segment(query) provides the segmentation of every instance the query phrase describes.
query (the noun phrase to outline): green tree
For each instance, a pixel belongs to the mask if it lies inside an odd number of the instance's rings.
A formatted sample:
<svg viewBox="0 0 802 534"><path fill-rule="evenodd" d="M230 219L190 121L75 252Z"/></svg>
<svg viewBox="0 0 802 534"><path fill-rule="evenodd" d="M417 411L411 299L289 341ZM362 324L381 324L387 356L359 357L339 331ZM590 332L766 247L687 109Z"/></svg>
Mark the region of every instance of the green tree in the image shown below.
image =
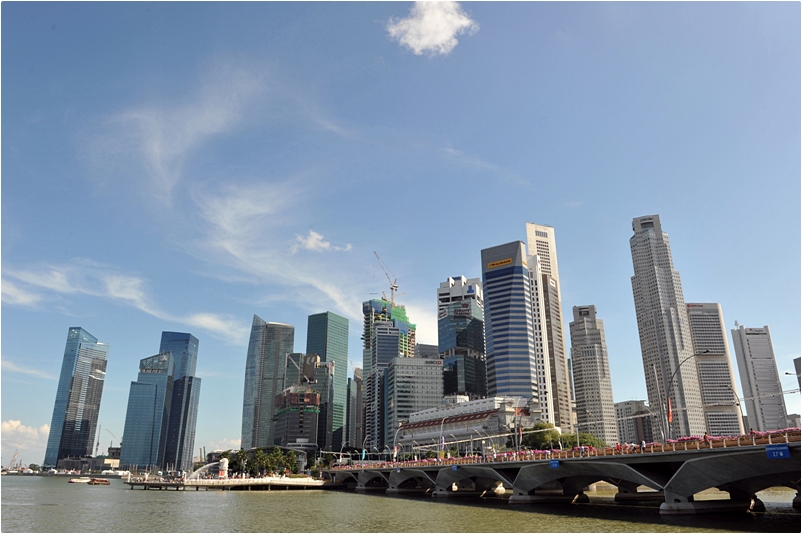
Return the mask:
<svg viewBox="0 0 802 534"><path fill-rule="evenodd" d="M251 473L255 475L261 475L263 471L267 465L267 461L268 455L259 447L253 454L251 458Z"/></svg>
<svg viewBox="0 0 802 534"><path fill-rule="evenodd" d="M35 472L38 471L40 471L40 465L36 464L29 464L28 468Z"/></svg>
<svg viewBox="0 0 802 534"><path fill-rule="evenodd" d="M554 424L545 422L538 422L530 429L524 429L524 434L522 444L522 448L542 450L549 448L559 448L560 439L561 437L560 433L554 426ZM529 431L531 433L525 433ZM536 432L531 432L533 430Z"/></svg>
<svg viewBox="0 0 802 534"><path fill-rule="evenodd" d="M284 456L279 447L275 447L268 457L268 461L270 469L273 473L283 470L284 462Z"/></svg>
<svg viewBox="0 0 802 534"><path fill-rule="evenodd" d="M298 470L297 456L294 451L291 450L286 452L285 457L285 464L289 470L290 469L291 473L298 473L299 469Z"/></svg>

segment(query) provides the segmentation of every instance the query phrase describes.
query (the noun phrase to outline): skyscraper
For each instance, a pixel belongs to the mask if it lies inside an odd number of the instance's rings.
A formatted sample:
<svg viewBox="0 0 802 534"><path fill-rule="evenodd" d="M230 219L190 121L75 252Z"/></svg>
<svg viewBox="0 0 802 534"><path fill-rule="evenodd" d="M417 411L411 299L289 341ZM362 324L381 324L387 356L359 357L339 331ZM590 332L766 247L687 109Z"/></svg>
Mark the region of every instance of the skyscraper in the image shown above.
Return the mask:
<svg viewBox="0 0 802 534"><path fill-rule="evenodd" d="M283 389L287 353L294 353L294 326L281 323L268 323L254 315L246 362L243 403L241 447L247 450L254 447L267 447L275 444L272 435L273 418L275 410L275 398Z"/></svg>
<svg viewBox="0 0 802 534"><path fill-rule="evenodd" d="M545 418L564 430L570 430L572 426L571 406L572 402L571 377L568 363L563 323L560 280L557 257L555 231L551 226L528 223L526 225L529 266L532 277L533 307L542 299L543 313L546 322L542 327L540 311L534 308L536 345L543 344L543 348L539 350L548 363L548 389L549 405Z"/></svg>
<svg viewBox="0 0 802 534"><path fill-rule="evenodd" d="M163 467L173 470L191 470L201 383L202 379L195 377L199 340L189 333L169 332L162 332L159 352L171 352L175 363L175 371L164 463Z"/></svg>
<svg viewBox="0 0 802 534"><path fill-rule="evenodd" d="M362 368L355 368L353 378L355 393L354 391L355 398L353 401L354 405L352 414L353 422L350 426L353 430L353 434L348 437L349 446L356 448L361 447L364 439L364 390L363 373Z"/></svg>
<svg viewBox="0 0 802 534"><path fill-rule="evenodd" d="M331 312L326 312L308 316L308 321L306 354L318 354L323 362L330 362L335 364L334 369L332 421L332 443L340 447L345 439L344 427L346 420L348 352L348 335L349 323L348 319Z"/></svg>
<svg viewBox="0 0 802 534"><path fill-rule="evenodd" d="M373 299L363 303L363 362L364 384L364 422L363 429L366 446L369 450L374 447L380 449L384 444L384 427L385 405L384 372L390 361L396 357L415 357L416 325L409 322L404 306L382 299Z"/></svg>
<svg viewBox="0 0 802 534"><path fill-rule="evenodd" d="M714 436L741 435L744 431L740 405L734 385L735 381L721 306L717 303L688 303L686 304L696 362L700 385L707 433Z"/></svg>
<svg viewBox="0 0 802 534"><path fill-rule="evenodd" d="M137 381L131 382L122 443L121 448L120 465L126 468L148 469L164 465L172 398L175 365L172 353L168 351L140 360L139 371Z"/></svg>
<svg viewBox="0 0 802 534"><path fill-rule="evenodd" d="M609 363L604 331L603 320L597 319L595 306L573 306L573 320L570 324L571 349L577 410L577 421L580 431L588 432L610 445L617 442L618 434L609 367Z"/></svg>
<svg viewBox="0 0 802 534"><path fill-rule="evenodd" d="M555 413L559 408L554 399L552 383L553 373L552 365L554 361L551 355L554 348L554 332L558 332L561 336L562 329L560 325L561 320L555 319L552 315L559 310L549 306L552 295L549 290L556 292L555 288L549 286L549 277L542 273L539 256L535 254L527 257L530 286L530 292L533 320L535 357L537 362L539 371L537 376L541 407L540 421L553 424L557 421ZM569 422L563 422L561 428L569 432L573 424L573 419ZM552 321L558 326L554 329L550 328Z"/></svg>
<svg viewBox="0 0 802 534"><path fill-rule="evenodd" d="M80 327L73 327L68 329L68 334L56 396L44 462L45 467L55 467L59 459L71 456L84 456L91 455L95 437L97 422L105 376L109 345L98 341L95 337Z"/></svg>
<svg viewBox="0 0 802 534"><path fill-rule="evenodd" d="M769 327L757 328L747 328L736 323L736 329L731 330L733 340L749 425L753 429L759 431L767 431L785 428L787 414L779 375L777 367Z"/></svg>
<svg viewBox="0 0 802 534"><path fill-rule="evenodd" d="M632 226L634 234L630 240L634 271L634 275L631 279L649 402L652 409L659 407L661 415L670 427L669 438L692 435L701 436L706 430L696 365L689 361L694 353L686 307L683 296L679 273L673 267L668 235L662 231L659 215L634 218ZM668 407L667 396L670 400L670 411Z"/></svg>
<svg viewBox="0 0 802 534"><path fill-rule="evenodd" d="M387 401L384 443L391 447L397 445L394 440L401 422L408 421L412 413L442 405L443 401L443 360L427 358L393 358L385 371L385 388L387 392Z"/></svg>
<svg viewBox="0 0 802 534"><path fill-rule="evenodd" d="M466 395L473 400L487 397L487 387L484 334L484 303L481 280L477 278L467 279L463 276L454 278L450 277L437 289L438 303L438 354L444 361L443 365L444 395Z"/></svg>
<svg viewBox="0 0 802 534"><path fill-rule="evenodd" d="M481 250L483 284L485 303L485 320L488 397L507 396L519 396L530 401L530 409L539 412L541 399L538 387L538 373L543 373L536 360L530 281L523 241L509 243Z"/></svg>

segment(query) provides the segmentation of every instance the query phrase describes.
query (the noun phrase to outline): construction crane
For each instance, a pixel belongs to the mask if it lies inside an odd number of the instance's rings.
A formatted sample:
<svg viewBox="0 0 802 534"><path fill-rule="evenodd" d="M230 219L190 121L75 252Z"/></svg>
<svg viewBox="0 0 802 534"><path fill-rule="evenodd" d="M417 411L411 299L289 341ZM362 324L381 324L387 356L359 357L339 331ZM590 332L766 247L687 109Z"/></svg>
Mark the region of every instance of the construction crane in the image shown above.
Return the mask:
<svg viewBox="0 0 802 534"><path fill-rule="evenodd" d="M390 301L391 305L391 310L394 306L394 300L395 294L398 289L397 278L393 280L391 276L388 272L378 254L375 250L374 252L390 284L391 297ZM384 298L384 292L383 295Z"/></svg>
<svg viewBox="0 0 802 534"><path fill-rule="evenodd" d="M122 440L119 438L109 430L107 429L106 429L108 433L119 442L121 447Z"/></svg>
<svg viewBox="0 0 802 534"><path fill-rule="evenodd" d="M15 450L15 452L11 461L6 468L6 471L10 470L16 460L18 456L19 451L17 450Z"/></svg>

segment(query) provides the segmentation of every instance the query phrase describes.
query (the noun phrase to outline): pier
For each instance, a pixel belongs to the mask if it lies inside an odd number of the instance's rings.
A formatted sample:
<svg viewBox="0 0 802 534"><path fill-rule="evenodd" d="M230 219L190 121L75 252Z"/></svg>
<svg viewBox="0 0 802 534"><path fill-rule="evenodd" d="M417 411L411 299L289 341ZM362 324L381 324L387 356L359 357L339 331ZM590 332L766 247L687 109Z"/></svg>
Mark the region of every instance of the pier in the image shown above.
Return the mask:
<svg viewBox="0 0 802 534"><path fill-rule="evenodd" d="M201 489L210 490L231 490L254 491L323 489L324 481L306 477L263 477L259 478L203 479L176 480L168 481L157 479L144 480L144 479L132 477L124 483L129 485L130 489L141 488L145 490L182 490L193 489L197 492Z"/></svg>

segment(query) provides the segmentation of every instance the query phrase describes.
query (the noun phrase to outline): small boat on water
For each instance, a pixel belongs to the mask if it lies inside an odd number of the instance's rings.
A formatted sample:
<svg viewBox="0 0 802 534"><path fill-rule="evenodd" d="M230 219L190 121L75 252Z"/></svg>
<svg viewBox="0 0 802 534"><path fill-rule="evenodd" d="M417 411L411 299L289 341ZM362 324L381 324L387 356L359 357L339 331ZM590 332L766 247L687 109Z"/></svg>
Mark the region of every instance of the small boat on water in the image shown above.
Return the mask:
<svg viewBox="0 0 802 534"><path fill-rule="evenodd" d="M68 482L71 483L86 483L86 484L90 483L91 478L87 477L81 477L79 478L70 478Z"/></svg>
<svg viewBox="0 0 802 534"><path fill-rule="evenodd" d="M93 478L89 481L89 485L110 485L110 481L108 479L100 478Z"/></svg>

